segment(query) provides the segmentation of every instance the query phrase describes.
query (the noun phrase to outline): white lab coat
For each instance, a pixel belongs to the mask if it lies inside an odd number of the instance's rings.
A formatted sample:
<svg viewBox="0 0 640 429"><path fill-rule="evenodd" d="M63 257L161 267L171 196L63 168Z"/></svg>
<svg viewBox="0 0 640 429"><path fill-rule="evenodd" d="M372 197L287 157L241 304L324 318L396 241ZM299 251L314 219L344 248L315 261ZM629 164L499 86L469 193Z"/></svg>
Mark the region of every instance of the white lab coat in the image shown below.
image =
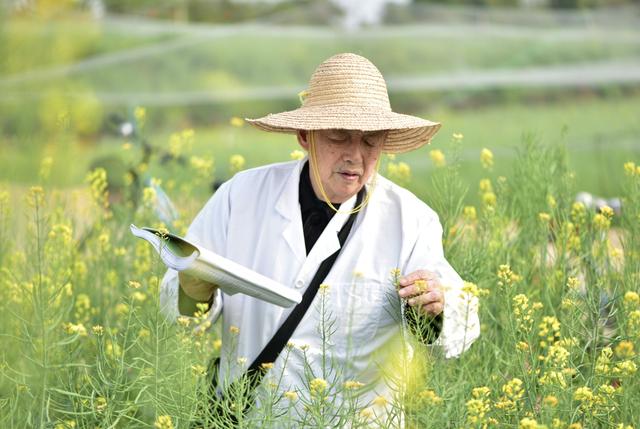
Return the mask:
<svg viewBox="0 0 640 429"><path fill-rule="evenodd" d="M398 267L403 275L422 268L435 272L445 287L445 305L442 331L434 346L442 348L446 357L454 357L463 352L479 335L477 302L461 298L462 280L444 258L441 239L442 228L435 212L411 193L378 175L375 189L367 184L371 196L368 204L358 215L345 246L324 282L330 286L323 294L319 293L290 340L297 345L288 354L288 362L283 366L283 352L269 373L283 376L277 388L281 391L297 390L302 395L309 391L304 372L306 358L314 377L335 378L334 382L358 380L371 388L363 398L364 403L378 395L390 396L391 392L379 375L380 363L372 361L401 336L400 303L391 281L390 271ZM298 196L299 177L306 159L243 171L220 187L194 220L186 237L217 253L303 293L322 261L340 248L337 234L348 217L344 211L354 206L355 196L340 206L307 257L305 247ZM223 335L222 357L219 380L235 379L264 347L290 311L245 295L230 296L222 294ZM177 317L178 280L176 271L169 270L162 283L161 294L162 305L171 317ZM333 372L322 374L323 341L319 333L321 298L325 301L333 333L325 343L325 356L333 360L330 366ZM231 325L240 329L240 335L230 334Z"/></svg>

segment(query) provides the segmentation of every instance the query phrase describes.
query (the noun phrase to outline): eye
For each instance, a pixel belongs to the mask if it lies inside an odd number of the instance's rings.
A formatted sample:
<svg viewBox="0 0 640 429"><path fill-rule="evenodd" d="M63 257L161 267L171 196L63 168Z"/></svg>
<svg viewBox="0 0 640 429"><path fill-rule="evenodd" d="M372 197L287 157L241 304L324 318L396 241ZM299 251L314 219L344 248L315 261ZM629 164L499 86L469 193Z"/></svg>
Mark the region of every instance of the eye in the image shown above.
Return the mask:
<svg viewBox="0 0 640 429"><path fill-rule="evenodd" d="M344 135L334 134L336 135L330 135L329 138L330 141L338 143L341 143L347 140L347 137Z"/></svg>

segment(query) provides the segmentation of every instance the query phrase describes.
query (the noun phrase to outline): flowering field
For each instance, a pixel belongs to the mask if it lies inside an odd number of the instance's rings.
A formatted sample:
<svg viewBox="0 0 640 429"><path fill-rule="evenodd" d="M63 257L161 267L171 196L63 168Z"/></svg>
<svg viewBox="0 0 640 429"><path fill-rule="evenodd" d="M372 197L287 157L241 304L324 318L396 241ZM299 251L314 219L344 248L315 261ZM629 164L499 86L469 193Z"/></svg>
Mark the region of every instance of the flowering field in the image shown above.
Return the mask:
<svg viewBox="0 0 640 429"><path fill-rule="evenodd" d="M417 177L405 163L388 156L381 167L382 174L412 189L418 184L429 189L429 204L441 215L446 256L467 282L464 293L480 297L481 338L461 358L448 360L409 337L398 340L398 360L390 363L396 395L362 403L356 399L364 386L357 380L311 376L303 390L277 393L277 374L264 383L271 396L243 421L239 411L248 398L241 387L218 416L209 416L207 364L221 346L219 326L202 329L203 315L166 322L158 301L159 280L165 271L147 244L129 235L128 224L162 226L182 234L208 194L211 163L189 153L193 132L176 133L172 147L190 162L157 168L143 164L134 166L140 174L150 169L161 172L144 185L125 175L120 188L109 187L106 170L97 169L88 175L85 188L68 193L48 185L52 159L42 161L38 186L32 186L16 203L14 189L0 191L0 428L189 427L190 423L226 427L235 415L245 427L322 427L334 425L397 427L403 414L407 427L426 428L498 427L529 428L634 428L640 424L637 348L640 344L640 166L631 161L619 166L625 175L622 212L606 207L597 212L573 201L578 187L563 150L526 141L505 176L497 175L491 150L478 151L476 159L485 177L477 184L464 182L460 175L460 152L465 137L455 133L446 147L429 151L433 169ZM158 223L159 184L169 185L179 214L170 224ZM244 156L236 155L229 160L231 172L244 168ZM308 411L302 422L289 412L296 403ZM477 194L478 206L464 206L467 194ZM333 400L338 394L349 399L338 404ZM381 409L391 410L382 420Z"/></svg>

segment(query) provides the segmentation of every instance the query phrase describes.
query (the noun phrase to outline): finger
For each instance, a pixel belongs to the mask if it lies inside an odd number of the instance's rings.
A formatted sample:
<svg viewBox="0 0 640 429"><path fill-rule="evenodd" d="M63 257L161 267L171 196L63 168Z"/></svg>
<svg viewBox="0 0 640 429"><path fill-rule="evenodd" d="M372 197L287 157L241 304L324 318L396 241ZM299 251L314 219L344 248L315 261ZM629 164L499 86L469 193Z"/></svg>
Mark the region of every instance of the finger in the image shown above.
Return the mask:
<svg viewBox="0 0 640 429"><path fill-rule="evenodd" d="M417 270L399 279L399 285L402 287L408 286L417 280L434 280L436 277L435 273L431 272L427 270Z"/></svg>
<svg viewBox="0 0 640 429"><path fill-rule="evenodd" d="M417 295L419 291L417 286L413 284L404 287L399 290L398 293L401 298L405 298L411 296Z"/></svg>
<svg viewBox="0 0 640 429"><path fill-rule="evenodd" d="M432 316L436 316L443 312L444 306L442 303L438 302L434 302L429 304L422 307L422 311L428 315Z"/></svg>
<svg viewBox="0 0 640 429"><path fill-rule="evenodd" d="M409 299L408 303L412 306L423 306L428 305L434 303L443 303L443 298L442 294L437 291L431 291L433 292L425 293L421 294Z"/></svg>
<svg viewBox="0 0 640 429"><path fill-rule="evenodd" d="M400 297L404 298L417 295L428 292L432 290L438 290L438 284L433 281L426 281L426 285L419 285L415 283L415 282L402 288L398 292Z"/></svg>

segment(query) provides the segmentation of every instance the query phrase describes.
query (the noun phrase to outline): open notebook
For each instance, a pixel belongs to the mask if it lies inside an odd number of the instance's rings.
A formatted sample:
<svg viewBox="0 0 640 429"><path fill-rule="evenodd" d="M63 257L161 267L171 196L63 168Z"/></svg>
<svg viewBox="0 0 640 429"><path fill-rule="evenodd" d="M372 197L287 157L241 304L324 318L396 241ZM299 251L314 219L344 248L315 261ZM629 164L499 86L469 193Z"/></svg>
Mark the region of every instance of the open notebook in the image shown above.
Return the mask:
<svg viewBox="0 0 640 429"><path fill-rule="evenodd" d="M156 249L165 265L170 268L214 284L218 285L223 292L229 295L240 293L248 295L264 301L284 307L288 307L301 302L302 297L300 293L254 271L190 242L183 238L170 233L162 233L158 230L146 227L139 228L132 224L130 228L132 234L149 242Z"/></svg>

